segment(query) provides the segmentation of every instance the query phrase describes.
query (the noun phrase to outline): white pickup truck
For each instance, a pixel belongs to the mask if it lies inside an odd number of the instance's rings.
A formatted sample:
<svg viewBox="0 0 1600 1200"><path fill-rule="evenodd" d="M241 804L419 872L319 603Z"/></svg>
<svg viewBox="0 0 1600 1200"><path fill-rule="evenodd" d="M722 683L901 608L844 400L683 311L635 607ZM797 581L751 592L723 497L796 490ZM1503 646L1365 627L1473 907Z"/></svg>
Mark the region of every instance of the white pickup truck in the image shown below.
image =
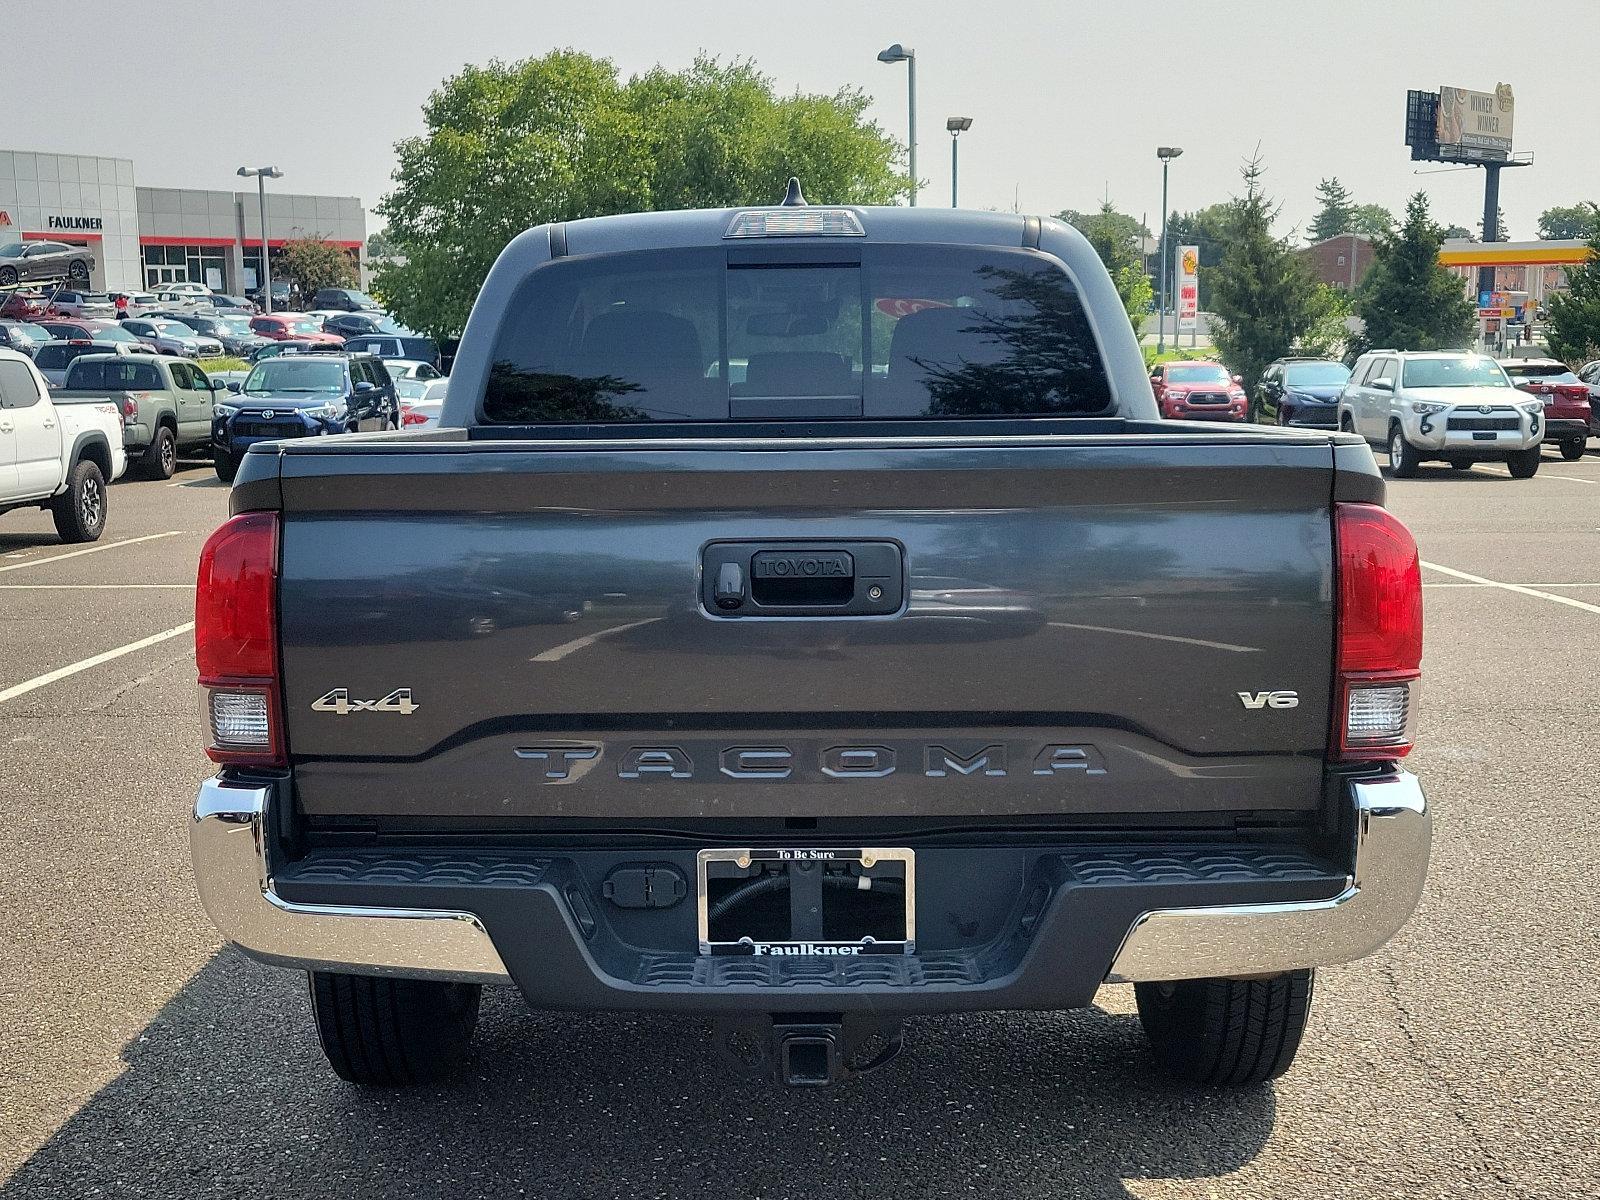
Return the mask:
<svg viewBox="0 0 1600 1200"><path fill-rule="evenodd" d="M0 348L0 514L22 506L49 509L63 542L89 542L100 538L107 516L107 484L122 474L127 464L123 443L122 415L111 401L54 401L45 381L26 354Z"/></svg>

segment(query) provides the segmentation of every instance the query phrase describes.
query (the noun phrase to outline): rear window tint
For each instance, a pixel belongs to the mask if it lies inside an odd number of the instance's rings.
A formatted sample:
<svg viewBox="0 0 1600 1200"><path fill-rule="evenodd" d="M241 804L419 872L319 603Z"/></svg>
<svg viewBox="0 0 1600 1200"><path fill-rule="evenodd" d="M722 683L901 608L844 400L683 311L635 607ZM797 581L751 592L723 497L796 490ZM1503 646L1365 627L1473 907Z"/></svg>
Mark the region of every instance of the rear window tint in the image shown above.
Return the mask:
<svg viewBox="0 0 1600 1200"><path fill-rule="evenodd" d="M58 369L63 368L82 355L104 353L104 348L87 345L47 345L40 348L35 355L36 365L43 369Z"/></svg>
<svg viewBox="0 0 1600 1200"><path fill-rule="evenodd" d="M840 250L834 263L827 248L755 262L750 248L656 251L553 262L535 271L520 288L498 333L481 418L490 424L758 419L1101 416L1113 409L1104 365L1075 289L1058 264L1035 253L988 248L881 244Z"/></svg>
<svg viewBox="0 0 1600 1200"><path fill-rule="evenodd" d="M162 381L154 364L123 360L75 361L68 371L67 384L70 389L99 390L157 391L162 389Z"/></svg>

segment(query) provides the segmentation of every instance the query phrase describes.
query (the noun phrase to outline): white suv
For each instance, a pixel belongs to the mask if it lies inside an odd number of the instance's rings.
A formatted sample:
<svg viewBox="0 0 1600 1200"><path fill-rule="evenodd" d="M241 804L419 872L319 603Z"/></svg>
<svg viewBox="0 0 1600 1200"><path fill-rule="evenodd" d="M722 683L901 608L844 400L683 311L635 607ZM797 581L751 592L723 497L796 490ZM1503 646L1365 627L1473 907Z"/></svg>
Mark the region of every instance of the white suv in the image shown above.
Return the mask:
<svg viewBox="0 0 1600 1200"><path fill-rule="evenodd" d="M1414 475L1421 461L1447 461L1453 469L1467 470L1476 462L1503 462L1515 478L1532 478L1539 466L1543 436L1543 401L1515 388L1500 365L1492 358L1462 351L1418 352L1372 350L1360 357L1339 399L1340 429L1360 434L1370 444L1388 448L1391 475L1404 478Z"/></svg>

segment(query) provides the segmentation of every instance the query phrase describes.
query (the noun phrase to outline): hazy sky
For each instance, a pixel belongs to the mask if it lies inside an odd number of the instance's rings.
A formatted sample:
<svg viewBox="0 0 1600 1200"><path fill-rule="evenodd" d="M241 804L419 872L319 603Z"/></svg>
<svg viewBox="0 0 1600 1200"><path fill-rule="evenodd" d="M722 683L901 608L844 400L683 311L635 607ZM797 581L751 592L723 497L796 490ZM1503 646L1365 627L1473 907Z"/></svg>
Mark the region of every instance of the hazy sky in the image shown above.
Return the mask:
<svg viewBox="0 0 1600 1200"><path fill-rule="evenodd" d="M1337 174L1360 200L1399 208L1412 190L1427 189L1442 220L1474 227L1482 209L1482 171L1417 175L1402 140L1405 90L1450 85L1489 90L1503 80L1516 90L1516 148L1535 152L1536 165L1504 173L1502 202L1513 237L1533 236L1537 214L1548 205L1600 198L1600 128L1593 70L1600 0L1161 0L1033 0L1005 3L862 0L580 0L576 3L500 0L274 0L261 4L188 0L86 0L62 27L60 6L40 0L0 0L6 64L0 147L133 157L141 185L233 188L238 164L274 163L285 170L284 190L359 196L370 207L388 189L393 142L420 130L420 103L441 80L468 62L529 57L563 45L611 58L624 73L686 65L697 51L752 58L785 91L860 86L876 97L875 117L905 140L906 68L876 62L881 47L898 40L918 51L921 203L949 203L949 146L943 118L956 113L975 118L961 145L962 203L1046 213L1096 205L1107 192L1117 206L1158 224L1161 179L1153 148L1166 142L1186 149L1172 171L1172 206L1183 210L1224 198L1238 187L1238 164L1260 143L1270 191L1284 202L1283 229L1308 222L1318 178Z"/></svg>

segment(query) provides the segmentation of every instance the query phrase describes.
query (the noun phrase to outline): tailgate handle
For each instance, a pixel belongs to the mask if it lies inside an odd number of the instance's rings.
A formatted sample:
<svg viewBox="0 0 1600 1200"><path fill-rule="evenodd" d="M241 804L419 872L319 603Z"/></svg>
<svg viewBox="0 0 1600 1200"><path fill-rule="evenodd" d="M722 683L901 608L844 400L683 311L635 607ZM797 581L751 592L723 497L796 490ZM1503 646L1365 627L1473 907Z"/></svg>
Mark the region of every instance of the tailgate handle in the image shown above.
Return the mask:
<svg viewBox="0 0 1600 1200"><path fill-rule="evenodd" d="M898 543L883 541L853 541L837 543L718 542L705 547L702 574L703 607L717 617L869 616L893 614L901 608L904 592L903 553Z"/></svg>

